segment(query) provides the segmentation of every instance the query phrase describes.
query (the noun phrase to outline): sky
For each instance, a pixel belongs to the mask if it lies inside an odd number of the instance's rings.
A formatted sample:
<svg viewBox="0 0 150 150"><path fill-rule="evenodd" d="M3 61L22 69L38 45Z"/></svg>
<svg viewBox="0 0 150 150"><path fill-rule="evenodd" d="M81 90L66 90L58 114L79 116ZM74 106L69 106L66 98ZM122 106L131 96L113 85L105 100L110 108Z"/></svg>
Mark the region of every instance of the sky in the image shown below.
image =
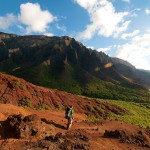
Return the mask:
<svg viewBox="0 0 150 150"><path fill-rule="evenodd" d="M22 35L36 35L59 36L69 36L84 44L86 47L91 48L98 51L103 51L111 57L117 57L127 61L133 65L138 69L150 70L150 0L83 0L19 0L0 0L0 32L11 33Z"/></svg>

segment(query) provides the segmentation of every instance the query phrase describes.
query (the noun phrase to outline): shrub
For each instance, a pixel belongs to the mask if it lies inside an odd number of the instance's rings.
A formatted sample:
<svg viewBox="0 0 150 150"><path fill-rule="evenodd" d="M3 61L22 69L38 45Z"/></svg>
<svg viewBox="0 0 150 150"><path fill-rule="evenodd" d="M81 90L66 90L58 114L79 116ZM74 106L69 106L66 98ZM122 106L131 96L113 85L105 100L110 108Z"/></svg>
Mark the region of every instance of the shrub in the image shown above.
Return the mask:
<svg viewBox="0 0 150 150"><path fill-rule="evenodd" d="M42 104L40 105L35 109L40 110L51 110L51 108L46 104Z"/></svg>
<svg viewBox="0 0 150 150"><path fill-rule="evenodd" d="M19 88L23 90L24 89L24 85L21 83L18 82L20 81L14 81L12 84L13 87L15 88Z"/></svg>
<svg viewBox="0 0 150 150"><path fill-rule="evenodd" d="M90 116L90 114L87 118L87 121L90 122L100 122L100 121L104 119L101 117L96 118L95 116Z"/></svg>
<svg viewBox="0 0 150 150"><path fill-rule="evenodd" d="M31 106L31 99L29 97L26 97L22 98L20 101L19 99L18 106L21 106L25 108L30 108Z"/></svg>

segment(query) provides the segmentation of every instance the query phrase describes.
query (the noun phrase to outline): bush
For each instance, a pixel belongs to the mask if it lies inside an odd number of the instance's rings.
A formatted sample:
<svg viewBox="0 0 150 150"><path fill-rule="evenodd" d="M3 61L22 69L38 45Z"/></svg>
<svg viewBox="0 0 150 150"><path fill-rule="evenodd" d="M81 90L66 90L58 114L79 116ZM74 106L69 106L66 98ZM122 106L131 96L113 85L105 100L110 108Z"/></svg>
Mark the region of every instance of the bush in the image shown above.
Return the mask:
<svg viewBox="0 0 150 150"><path fill-rule="evenodd" d="M88 122L99 122L103 120L103 118L101 117L96 118L95 116L88 116L87 119Z"/></svg>
<svg viewBox="0 0 150 150"><path fill-rule="evenodd" d="M46 104L42 104L40 105L35 109L40 110L50 110L51 108Z"/></svg>
<svg viewBox="0 0 150 150"><path fill-rule="evenodd" d="M21 106L25 108L30 108L31 106L31 99L29 97L26 97L22 98L20 101L19 99L18 106Z"/></svg>

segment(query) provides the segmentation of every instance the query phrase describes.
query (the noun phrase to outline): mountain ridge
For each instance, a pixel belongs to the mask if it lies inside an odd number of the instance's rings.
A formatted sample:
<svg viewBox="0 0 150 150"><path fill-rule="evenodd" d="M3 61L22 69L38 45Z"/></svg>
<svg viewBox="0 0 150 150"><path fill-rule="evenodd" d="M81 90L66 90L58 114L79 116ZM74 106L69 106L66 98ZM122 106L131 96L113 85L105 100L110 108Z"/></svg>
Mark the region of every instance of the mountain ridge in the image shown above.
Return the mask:
<svg viewBox="0 0 150 150"><path fill-rule="evenodd" d="M121 58L116 60L101 52L87 48L81 43L77 41L73 38L67 36L59 37L50 37L41 35L13 36L10 35L9 38L5 38L1 39L0 46L0 71L20 77L26 80L35 84L52 88L57 88L60 90L64 90L72 93L73 92L77 94L82 94L82 93L90 95L89 93L94 94L98 97L104 93L105 96L109 98L107 95L110 95L115 98L114 93L110 93L110 87L113 86L117 88L118 86L125 87L123 86L137 89L141 89L145 90L150 87L150 79L147 79L150 75L149 73L140 71L135 68L130 64L124 61L120 62ZM97 94L97 92L101 92L97 89L104 89L105 92ZM58 86L58 82L60 83Z"/></svg>

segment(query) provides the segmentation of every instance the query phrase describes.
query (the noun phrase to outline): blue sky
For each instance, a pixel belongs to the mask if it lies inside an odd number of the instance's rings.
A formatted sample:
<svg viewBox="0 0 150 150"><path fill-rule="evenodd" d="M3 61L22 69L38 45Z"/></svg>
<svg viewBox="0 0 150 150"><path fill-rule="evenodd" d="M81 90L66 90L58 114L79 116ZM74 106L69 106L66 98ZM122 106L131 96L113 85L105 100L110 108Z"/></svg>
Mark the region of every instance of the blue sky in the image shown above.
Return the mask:
<svg viewBox="0 0 150 150"><path fill-rule="evenodd" d="M20 34L18 35L37 34L41 34L49 36L61 36L66 35L72 37L81 42L86 46L99 51L103 51L107 54L112 57L117 57L126 60L132 64L137 68L141 69L150 70L150 0L143 0L145 1L137 0L29 0L14 0L10 1L6 0L0 0L0 31L2 32Z"/></svg>

